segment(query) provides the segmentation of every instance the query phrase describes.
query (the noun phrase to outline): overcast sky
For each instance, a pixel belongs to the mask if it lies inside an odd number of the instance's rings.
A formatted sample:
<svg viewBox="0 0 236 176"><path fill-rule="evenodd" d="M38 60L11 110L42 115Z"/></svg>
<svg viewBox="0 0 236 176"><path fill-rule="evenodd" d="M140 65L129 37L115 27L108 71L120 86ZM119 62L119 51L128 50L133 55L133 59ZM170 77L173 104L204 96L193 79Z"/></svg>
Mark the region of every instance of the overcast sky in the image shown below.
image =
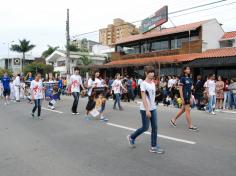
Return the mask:
<svg viewBox="0 0 236 176"><path fill-rule="evenodd" d="M47 45L64 47L65 43L65 32L66 10L68 7L70 10L70 20L71 36L96 30L106 27L115 18L120 18L130 22L143 19L152 14L164 5L169 5L169 12L171 12L199 5L217 1L218 0L133 0L55 0L1 0L0 11L0 56L7 56L8 50L7 44L2 44L14 41L17 43L19 39L25 38L31 41L31 43L36 45L36 48L31 51L34 56L40 56L43 50L47 49ZM223 5L236 2L236 0L229 0L217 4L175 14L170 16L171 19L175 25L177 25L215 18L222 24L225 31L229 31L236 30L236 3L228 5ZM98 33L94 33L89 35L83 36L89 39L98 40ZM184 15L183 14L204 9L209 9L209 10ZM172 23L168 22L165 26L170 27ZM10 51L10 55L14 55L14 53ZM221 6L221 7L210 9L217 6Z"/></svg>

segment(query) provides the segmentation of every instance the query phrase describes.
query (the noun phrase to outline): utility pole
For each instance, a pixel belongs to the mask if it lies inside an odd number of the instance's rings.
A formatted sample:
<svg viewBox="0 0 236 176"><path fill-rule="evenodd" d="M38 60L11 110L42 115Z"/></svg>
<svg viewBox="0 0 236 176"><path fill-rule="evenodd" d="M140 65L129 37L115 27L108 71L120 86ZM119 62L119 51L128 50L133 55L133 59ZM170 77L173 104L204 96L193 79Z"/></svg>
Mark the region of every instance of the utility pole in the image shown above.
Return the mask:
<svg viewBox="0 0 236 176"><path fill-rule="evenodd" d="M68 46L70 45L70 35L69 30L70 32L69 21L69 9L67 9L67 14L66 29L66 73L69 74L70 74L70 51Z"/></svg>

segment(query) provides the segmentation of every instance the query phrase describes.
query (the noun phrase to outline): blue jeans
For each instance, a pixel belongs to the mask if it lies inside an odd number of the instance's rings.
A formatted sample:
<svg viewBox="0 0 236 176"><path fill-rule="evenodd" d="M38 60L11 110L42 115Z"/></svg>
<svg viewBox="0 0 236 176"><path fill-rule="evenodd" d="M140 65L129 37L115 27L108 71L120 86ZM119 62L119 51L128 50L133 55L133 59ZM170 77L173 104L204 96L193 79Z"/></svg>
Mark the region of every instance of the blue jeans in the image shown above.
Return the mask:
<svg viewBox="0 0 236 176"><path fill-rule="evenodd" d="M73 98L74 96L74 101L72 107L72 113L77 113L77 109L79 100L79 96L80 96L79 92L72 92Z"/></svg>
<svg viewBox="0 0 236 176"><path fill-rule="evenodd" d="M215 107L216 101L216 97L217 96L213 95L212 96L211 95L208 103L209 113L213 112L213 108Z"/></svg>
<svg viewBox="0 0 236 176"><path fill-rule="evenodd" d="M116 108L116 104L118 103L119 108L121 108L120 101L120 94L118 93L114 95L116 96L115 97L114 108Z"/></svg>
<svg viewBox="0 0 236 176"><path fill-rule="evenodd" d="M230 108L231 99L231 95L230 91L226 91L228 92L224 92L224 97L223 108Z"/></svg>
<svg viewBox="0 0 236 176"><path fill-rule="evenodd" d="M142 127L138 129L132 134L131 134L130 138L134 140L140 135L147 131L148 131L150 123L151 121L151 126L152 130L151 133L151 147L159 147L157 143L157 133L158 129L157 120L157 110L155 110L151 111L151 118L146 117L146 111L140 110L142 121Z"/></svg>
<svg viewBox="0 0 236 176"><path fill-rule="evenodd" d="M41 114L41 99L35 99L34 102L35 104L33 108L32 113L35 113L36 109L38 109L38 118Z"/></svg>
<svg viewBox="0 0 236 176"><path fill-rule="evenodd" d="M235 110L236 108L236 94L234 94L233 97L233 101L234 103L233 102L234 108Z"/></svg>

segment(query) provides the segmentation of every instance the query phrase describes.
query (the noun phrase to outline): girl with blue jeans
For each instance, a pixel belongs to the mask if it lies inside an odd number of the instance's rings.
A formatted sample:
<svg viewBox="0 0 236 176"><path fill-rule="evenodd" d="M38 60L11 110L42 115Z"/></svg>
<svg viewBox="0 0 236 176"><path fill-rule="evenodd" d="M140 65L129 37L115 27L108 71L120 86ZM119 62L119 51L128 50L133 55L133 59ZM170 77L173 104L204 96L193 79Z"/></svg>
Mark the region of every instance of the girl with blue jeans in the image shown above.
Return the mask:
<svg viewBox="0 0 236 176"><path fill-rule="evenodd" d="M123 85L122 84L120 75L119 73L115 75L116 80L113 82L112 86L112 90L113 90L115 95L115 99L113 109L116 109L116 104L118 103L119 110L123 110L123 108L121 106L120 101L121 97L120 99L121 93L121 87L126 93L127 91Z"/></svg>
<svg viewBox="0 0 236 176"><path fill-rule="evenodd" d="M128 141L129 145L133 148L135 147L135 142L136 138L142 134L149 129L149 126L151 122L151 129L152 127L151 134L151 141L150 152L153 153L163 154L164 150L160 148L159 144L157 142L158 138L157 135L158 128L157 121L157 108L155 102L156 85L153 81L154 75L154 68L149 66L145 68L146 79L142 82L140 86L142 99L142 102L140 106L140 111L142 122L142 127L138 129L133 133L132 134L127 136Z"/></svg>

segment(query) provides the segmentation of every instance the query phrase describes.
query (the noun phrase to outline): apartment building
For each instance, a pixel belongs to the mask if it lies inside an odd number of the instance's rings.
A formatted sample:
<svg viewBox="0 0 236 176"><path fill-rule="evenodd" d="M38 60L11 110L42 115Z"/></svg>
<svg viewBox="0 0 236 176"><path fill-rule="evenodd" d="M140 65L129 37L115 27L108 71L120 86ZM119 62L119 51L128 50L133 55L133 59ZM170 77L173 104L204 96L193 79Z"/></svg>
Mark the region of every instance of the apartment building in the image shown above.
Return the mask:
<svg viewBox="0 0 236 176"><path fill-rule="evenodd" d="M129 36L134 35L139 33L139 31L136 27L136 26L130 23L124 21L124 20L118 18L113 20L113 24L110 24L106 27L108 28L100 29L99 32L99 42L103 45L111 46L115 44L117 41L125 38Z"/></svg>

